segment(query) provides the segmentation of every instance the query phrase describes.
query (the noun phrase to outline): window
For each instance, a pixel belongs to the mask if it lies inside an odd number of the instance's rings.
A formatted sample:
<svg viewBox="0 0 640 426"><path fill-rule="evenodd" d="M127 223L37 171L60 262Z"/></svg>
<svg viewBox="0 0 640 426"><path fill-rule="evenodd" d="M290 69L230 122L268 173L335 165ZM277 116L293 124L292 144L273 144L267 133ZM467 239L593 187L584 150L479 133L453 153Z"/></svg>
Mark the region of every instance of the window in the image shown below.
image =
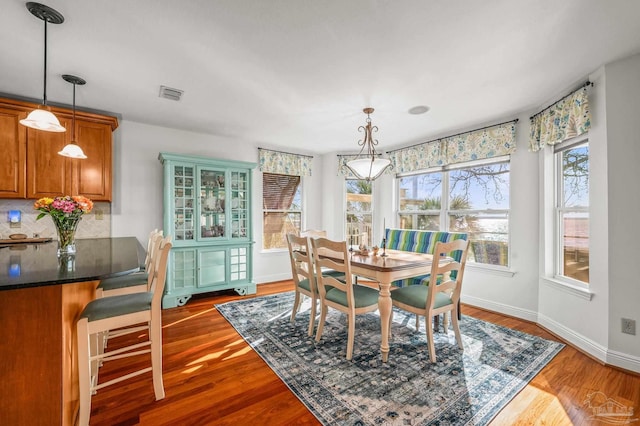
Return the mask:
<svg viewBox="0 0 640 426"><path fill-rule="evenodd" d="M509 220L509 161L496 162L494 158L493 162L483 162L466 163L461 167L451 167L399 178L398 182L399 188L398 206L399 222L401 228L437 231L464 232L469 235L470 247L468 260L478 263L504 266L508 266Z"/></svg>
<svg viewBox="0 0 640 426"><path fill-rule="evenodd" d="M582 141L578 143L559 144L554 147L556 178L556 233L556 275L589 284L589 151L588 142Z"/></svg>
<svg viewBox="0 0 640 426"><path fill-rule="evenodd" d="M302 198L301 177L297 176L263 173L263 249L287 249L286 234L291 233L299 234L301 229L302 207Z"/></svg>
<svg viewBox="0 0 640 426"><path fill-rule="evenodd" d="M345 182L346 190L346 236L348 244L358 246L362 244L369 246L377 245L373 240L372 229L373 203L372 182L364 180L347 179Z"/></svg>

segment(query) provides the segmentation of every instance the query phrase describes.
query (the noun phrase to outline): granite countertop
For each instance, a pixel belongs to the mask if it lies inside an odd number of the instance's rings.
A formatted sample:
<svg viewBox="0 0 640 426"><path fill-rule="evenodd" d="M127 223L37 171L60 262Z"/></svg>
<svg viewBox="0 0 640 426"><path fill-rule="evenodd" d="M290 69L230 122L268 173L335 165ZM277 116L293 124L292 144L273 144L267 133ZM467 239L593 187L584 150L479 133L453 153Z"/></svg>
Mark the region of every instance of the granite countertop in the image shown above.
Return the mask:
<svg viewBox="0 0 640 426"><path fill-rule="evenodd" d="M0 291L5 290L78 282L91 281L138 271L140 267L140 253L142 249L135 237L76 239L76 245L77 252L74 256L58 258L57 253L57 241L33 244L13 245L0 248Z"/></svg>

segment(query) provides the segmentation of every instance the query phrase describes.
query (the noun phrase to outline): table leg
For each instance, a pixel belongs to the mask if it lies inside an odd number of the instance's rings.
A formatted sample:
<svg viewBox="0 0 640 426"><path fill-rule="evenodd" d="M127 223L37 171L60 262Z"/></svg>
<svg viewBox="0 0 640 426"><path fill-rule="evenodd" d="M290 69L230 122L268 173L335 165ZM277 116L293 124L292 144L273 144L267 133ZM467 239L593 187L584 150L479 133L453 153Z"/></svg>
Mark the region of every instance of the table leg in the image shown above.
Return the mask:
<svg viewBox="0 0 640 426"><path fill-rule="evenodd" d="M381 328L381 354L383 362L387 362L389 353L389 322L391 313L392 303L390 296L390 290L391 282L385 283L379 282L380 288L378 304L380 314Z"/></svg>

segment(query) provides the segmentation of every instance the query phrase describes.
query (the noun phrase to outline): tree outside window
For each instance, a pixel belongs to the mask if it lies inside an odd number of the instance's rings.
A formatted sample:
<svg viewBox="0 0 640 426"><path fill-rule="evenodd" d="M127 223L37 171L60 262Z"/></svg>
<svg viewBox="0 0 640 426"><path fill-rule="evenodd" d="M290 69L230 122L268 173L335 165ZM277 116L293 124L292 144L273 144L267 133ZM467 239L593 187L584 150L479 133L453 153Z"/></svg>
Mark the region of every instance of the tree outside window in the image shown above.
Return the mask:
<svg viewBox="0 0 640 426"><path fill-rule="evenodd" d="M301 177L268 173L263 173L263 249L287 249L286 234L291 233L299 235L301 229L302 207L302 198Z"/></svg>
<svg viewBox="0 0 640 426"><path fill-rule="evenodd" d="M589 150L588 143L579 143L581 144L561 145L555 148L556 164L556 186L557 190L556 213L556 244L558 255L556 265L556 275L589 284Z"/></svg>
<svg viewBox="0 0 640 426"><path fill-rule="evenodd" d="M358 246L361 244L368 246L378 245L373 240L372 227L373 203L372 182L364 180L347 179L345 182L346 192L346 238L348 244Z"/></svg>
<svg viewBox="0 0 640 426"><path fill-rule="evenodd" d="M446 170L403 177L399 178L399 222L401 228L437 231L464 232L468 234L470 242L469 261L502 266L508 266L509 216L509 162L484 163Z"/></svg>

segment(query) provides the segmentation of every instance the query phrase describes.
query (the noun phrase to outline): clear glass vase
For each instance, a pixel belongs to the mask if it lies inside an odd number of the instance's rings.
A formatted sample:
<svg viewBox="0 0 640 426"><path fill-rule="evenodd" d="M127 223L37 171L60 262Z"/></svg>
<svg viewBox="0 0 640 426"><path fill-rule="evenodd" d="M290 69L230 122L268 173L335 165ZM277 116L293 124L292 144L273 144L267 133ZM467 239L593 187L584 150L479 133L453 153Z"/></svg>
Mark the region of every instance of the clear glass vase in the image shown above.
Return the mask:
<svg viewBox="0 0 640 426"><path fill-rule="evenodd" d="M72 255L76 253L75 240L75 234L81 218L77 217L72 218L70 217L58 218L51 216L56 227L58 238L58 247L57 254L58 256L67 255Z"/></svg>

